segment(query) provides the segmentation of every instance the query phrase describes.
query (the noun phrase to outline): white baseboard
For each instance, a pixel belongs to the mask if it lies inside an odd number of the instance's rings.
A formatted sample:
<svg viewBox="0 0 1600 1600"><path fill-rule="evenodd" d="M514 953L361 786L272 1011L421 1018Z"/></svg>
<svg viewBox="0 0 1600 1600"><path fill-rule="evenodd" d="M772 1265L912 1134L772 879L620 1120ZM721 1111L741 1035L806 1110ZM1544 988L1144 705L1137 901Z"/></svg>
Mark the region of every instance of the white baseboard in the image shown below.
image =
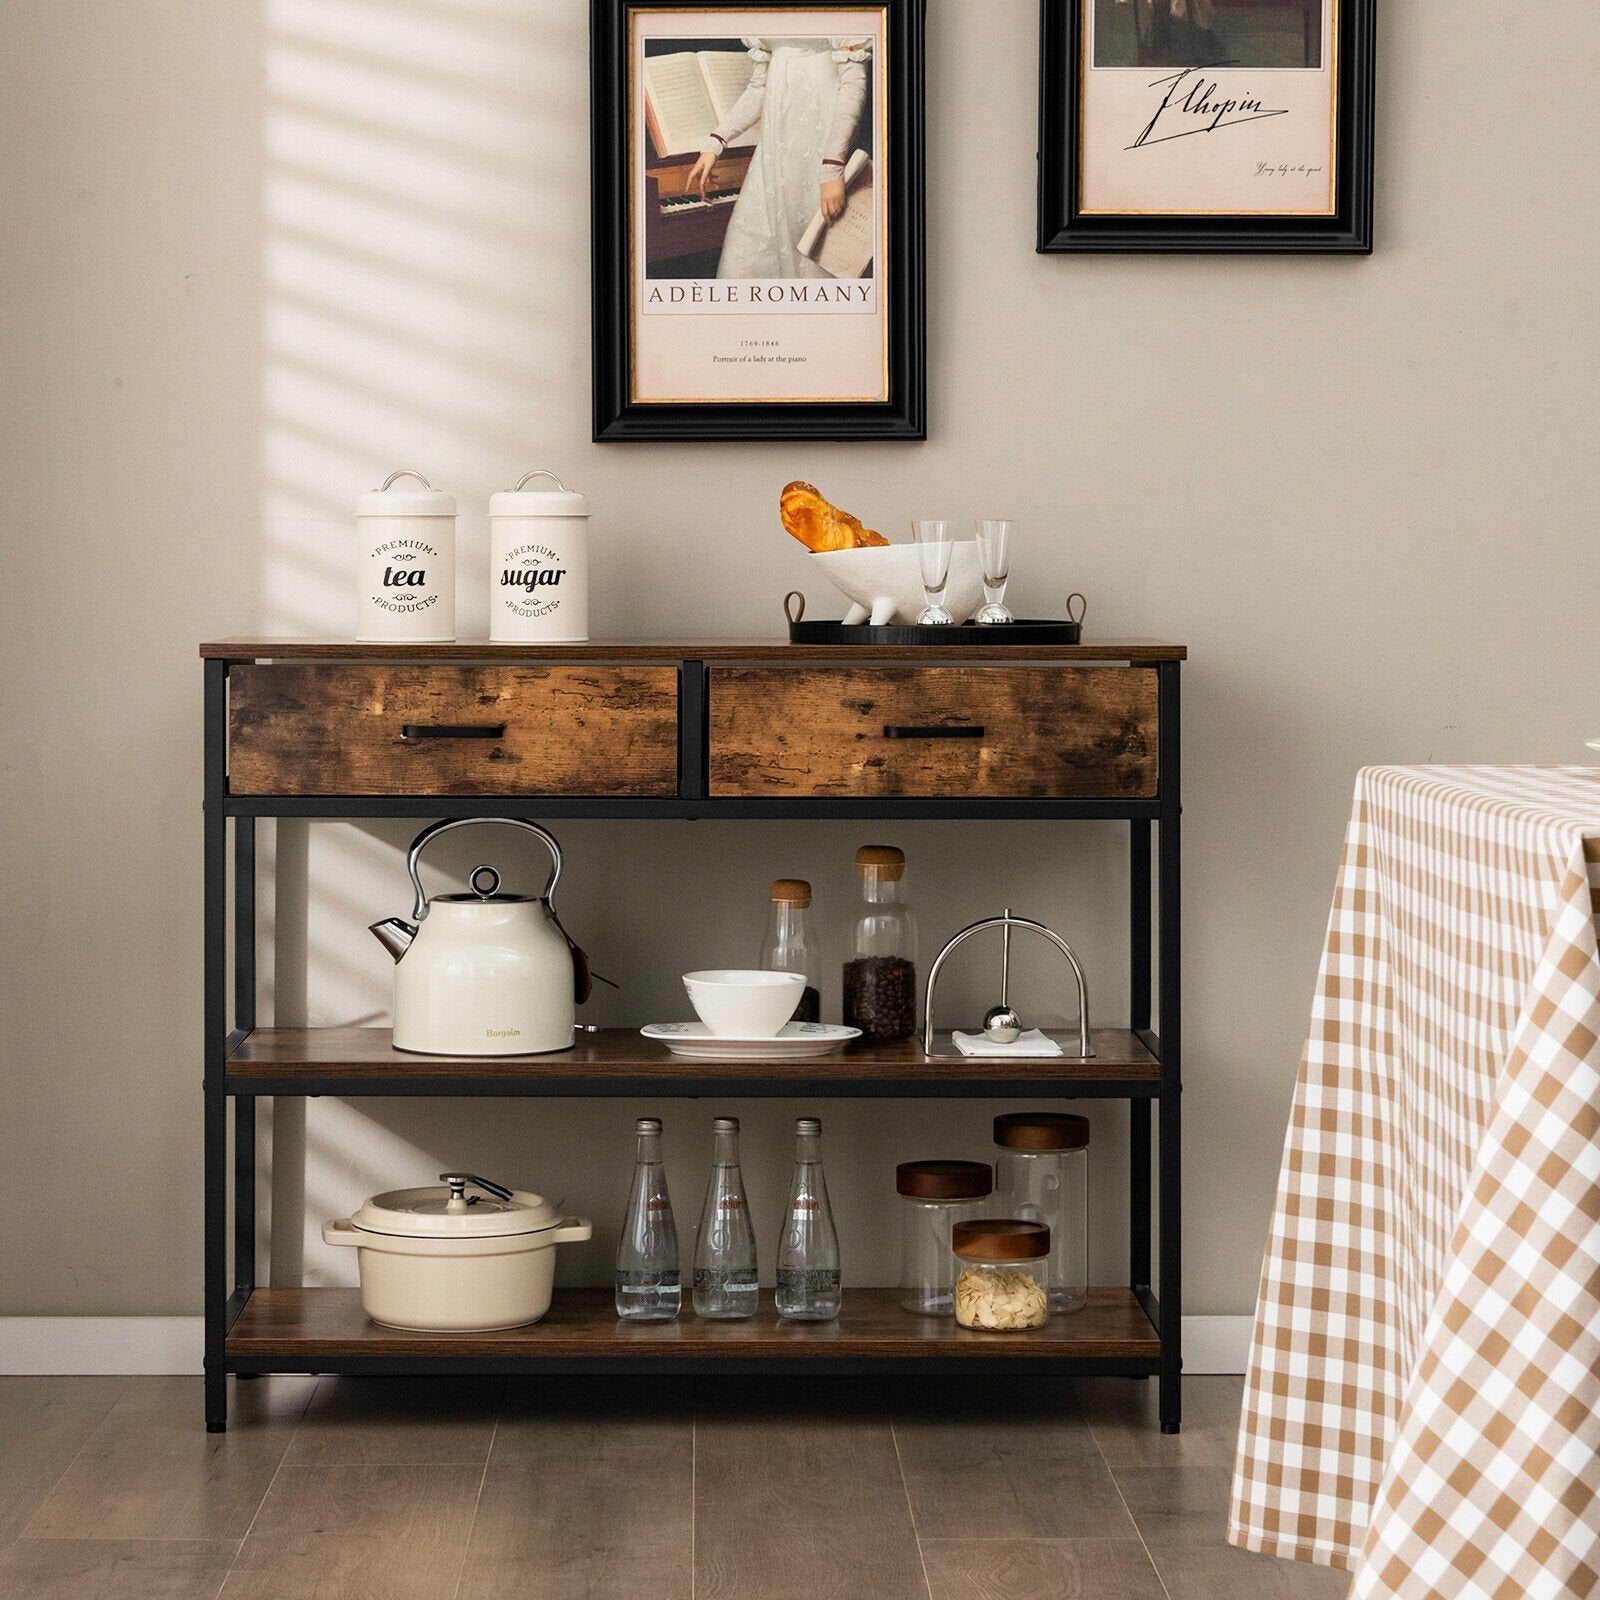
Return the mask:
<svg viewBox="0 0 1600 1600"><path fill-rule="evenodd" d="M0 1317L0 1373L26 1375L104 1374L155 1375L199 1373L203 1365L203 1320L197 1316L135 1316L127 1317Z"/></svg>
<svg viewBox="0 0 1600 1600"><path fill-rule="evenodd" d="M202 1370L203 1328L201 1317L0 1317L0 1374L19 1375L113 1374L120 1375L194 1374ZM1243 1373L1248 1356L1252 1319L1241 1315L1184 1318L1184 1371L1190 1375Z"/></svg>
<svg viewBox="0 0 1600 1600"><path fill-rule="evenodd" d="M1252 1316L1190 1316L1182 1319L1183 1367L1186 1375L1241 1375L1246 1371L1253 1327Z"/></svg>

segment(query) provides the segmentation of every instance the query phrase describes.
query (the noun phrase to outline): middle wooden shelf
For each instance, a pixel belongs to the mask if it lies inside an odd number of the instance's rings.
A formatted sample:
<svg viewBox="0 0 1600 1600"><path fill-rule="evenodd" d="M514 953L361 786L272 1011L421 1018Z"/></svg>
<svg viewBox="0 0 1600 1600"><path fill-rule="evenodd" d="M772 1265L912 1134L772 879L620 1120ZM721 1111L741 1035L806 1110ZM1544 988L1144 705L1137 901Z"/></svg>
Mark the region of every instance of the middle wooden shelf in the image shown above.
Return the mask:
<svg viewBox="0 0 1600 1600"><path fill-rule="evenodd" d="M848 1049L838 1054L793 1062L696 1060L680 1057L631 1029L607 1029L583 1036L572 1050L531 1056L443 1057L396 1051L388 1028L342 1027L334 1028L261 1028L236 1040L226 1063L226 1090L233 1095L347 1096L456 1095L628 1097L655 1094L690 1096L728 1092L764 1097L1033 1096L1043 1098L1148 1098L1160 1092L1161 1070L1155 1037L1117 1029L1093 1030L1091 1059L927 1058L916 1041Z"/></svg>

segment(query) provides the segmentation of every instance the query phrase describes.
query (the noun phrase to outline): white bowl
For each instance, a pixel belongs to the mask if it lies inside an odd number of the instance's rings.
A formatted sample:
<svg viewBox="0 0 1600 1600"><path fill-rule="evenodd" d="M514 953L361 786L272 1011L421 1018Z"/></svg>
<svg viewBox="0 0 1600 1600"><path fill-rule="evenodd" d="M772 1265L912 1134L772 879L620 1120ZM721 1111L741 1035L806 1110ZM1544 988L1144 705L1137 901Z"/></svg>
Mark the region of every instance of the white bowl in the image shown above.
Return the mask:
<svg viewBox="0 0 1600 1600"><path fill-rule="evenodd" d="M790 1020L802 997L806 979L800 974L760 970L711 970L685 974L683 979L692 1007L714 1035L753 1039L775 1037Z"/></svg>
<svg viewBox="0 0 1600 1600"><path fill-rule="evenodd" d="M915 544L904 544L812 553L809 558L853 604L842 620L848 625L914 624L926 605ZM976 539L954 541L944 605L958 624L967 621L983 603L982 570Z"/></svg>

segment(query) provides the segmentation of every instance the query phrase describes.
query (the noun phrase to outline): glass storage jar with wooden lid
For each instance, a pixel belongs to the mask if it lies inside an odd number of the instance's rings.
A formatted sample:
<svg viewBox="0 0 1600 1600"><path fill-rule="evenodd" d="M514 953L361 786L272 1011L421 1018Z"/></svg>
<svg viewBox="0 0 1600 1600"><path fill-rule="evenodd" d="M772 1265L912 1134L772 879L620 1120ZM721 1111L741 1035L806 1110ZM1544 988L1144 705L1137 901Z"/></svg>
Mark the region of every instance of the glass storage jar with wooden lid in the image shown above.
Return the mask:
<svg viewBox="0 0 1600 1600"><path fill-rule="evenodd" d="M994 1137L999 1150L996 1160L996 1188L1006 1215L1047 1225L1052 1242L1045 1275L1051 1312L1071 1312L1081 1309L1087 1301L1088 1119L1078 1115L1042 1112L1000 1114L994 1120Z"/></svg>
<svg viewBox="0 0 1600 1600"><path fill-rule="evenodd" d="M1050 1249L1050 1230L1042 1224L1028 1220L983 1218L959 1222L951 1229L956 1268L954 1307L956 1321L963 1327L985 1331L1010 1331L1034 1329L1043 1326L1050 1315L1044 1274Z"/></svg>
<svg viewBox="0 0 1600 1600"><path fill-rule="evenodd" d="M925 1160L899 1164L895 1183L901 1199L901 1254L900 1303L903 1309L914 1314L949 1316L953 1307L952 1226L975 1216L993 1188L993 1172L987 1163L946 1160Z"/></svg>

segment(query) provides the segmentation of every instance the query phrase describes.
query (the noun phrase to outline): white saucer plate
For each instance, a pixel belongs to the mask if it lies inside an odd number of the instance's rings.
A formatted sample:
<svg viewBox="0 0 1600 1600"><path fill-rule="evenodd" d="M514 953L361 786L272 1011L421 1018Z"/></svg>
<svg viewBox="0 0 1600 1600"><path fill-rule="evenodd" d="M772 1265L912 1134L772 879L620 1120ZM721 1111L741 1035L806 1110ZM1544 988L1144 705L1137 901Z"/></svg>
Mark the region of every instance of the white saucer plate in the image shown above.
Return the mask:
<svg viewBox="0 0 1600 1600"><path fill-rule="evenodd" d="M789 1022L775 1037L741 1038L712 1034L703 1022L651 1024L640 1029L642 1037L663 1043L675 1055L694 1059L758 1061L796 1060L826 1056L861 1035L861 1029L830 1024Z"/></svg>

